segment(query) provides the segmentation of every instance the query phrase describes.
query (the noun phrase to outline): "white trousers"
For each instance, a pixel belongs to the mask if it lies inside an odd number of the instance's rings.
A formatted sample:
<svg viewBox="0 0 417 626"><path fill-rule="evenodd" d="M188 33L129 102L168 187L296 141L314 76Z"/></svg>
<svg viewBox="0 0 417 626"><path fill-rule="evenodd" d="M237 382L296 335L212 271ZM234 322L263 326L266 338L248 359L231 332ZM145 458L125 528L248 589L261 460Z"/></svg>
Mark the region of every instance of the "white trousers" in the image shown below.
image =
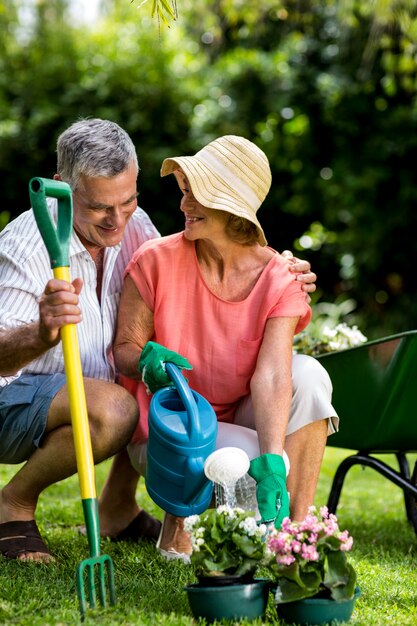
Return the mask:
<svg viewBox="0 0 417 626"><path fill-rule="evenodd" d="M332 385L329 375L322 365L314 358L306 355L293 355L292 371L293 393L287 430L287 436L313 422L325 419L328 423L328 436L338 431L339 419L331 403L332 391ZM219 422L216 444L216 449L227 447L237 447L245 450L251 460L259 455L259 445L255 425L251 397L247 396L241 402L236 410L234 424ZM133 466L139 474L144 475L146 466L146 443L128 444L128 453Z"/></svg>

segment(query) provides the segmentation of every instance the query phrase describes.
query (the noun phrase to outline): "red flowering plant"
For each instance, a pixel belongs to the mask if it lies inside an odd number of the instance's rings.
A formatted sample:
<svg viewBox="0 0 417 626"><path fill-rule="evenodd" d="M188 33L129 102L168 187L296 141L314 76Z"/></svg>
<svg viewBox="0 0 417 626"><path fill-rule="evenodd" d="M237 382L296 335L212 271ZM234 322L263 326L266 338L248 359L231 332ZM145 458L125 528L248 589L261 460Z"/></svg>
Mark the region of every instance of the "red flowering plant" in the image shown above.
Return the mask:
<svg viewBox="0 0 417 626"><path fill-rule="evenodd" d="M292 521L288 517L284 519L280 530L275 529L270 532L267 541L268 567L277 585L275 599L276 604L284 603L315 596L330 597L335 600L350 599L355 594L356 574L352 565L348 562L347 554L352 548L353 540L347 530L343 531L339 529L337 518L324 505L318 512L316 507L310 507L307 515L303 521Z"/></svg>

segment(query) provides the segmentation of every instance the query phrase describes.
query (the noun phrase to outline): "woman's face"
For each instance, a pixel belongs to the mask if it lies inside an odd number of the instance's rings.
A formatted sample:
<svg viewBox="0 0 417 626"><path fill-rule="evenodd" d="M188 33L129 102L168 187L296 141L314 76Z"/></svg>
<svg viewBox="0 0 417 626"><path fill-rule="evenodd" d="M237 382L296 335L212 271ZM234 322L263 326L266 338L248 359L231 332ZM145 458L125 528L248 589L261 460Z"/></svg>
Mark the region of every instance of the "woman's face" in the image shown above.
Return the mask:
<svg viewBox="0 0 417 626"><path fill-rule="evenodd" d="M222 211L204 207L194 196L187 178L185 174L180 170L175 170L174 175L183 194L181 201L180 208L185 217L185 228L184 233L186 238L193 241L200 239L209 239L213 241L226 238L226 225L228 221L229 213Z"/></svg>

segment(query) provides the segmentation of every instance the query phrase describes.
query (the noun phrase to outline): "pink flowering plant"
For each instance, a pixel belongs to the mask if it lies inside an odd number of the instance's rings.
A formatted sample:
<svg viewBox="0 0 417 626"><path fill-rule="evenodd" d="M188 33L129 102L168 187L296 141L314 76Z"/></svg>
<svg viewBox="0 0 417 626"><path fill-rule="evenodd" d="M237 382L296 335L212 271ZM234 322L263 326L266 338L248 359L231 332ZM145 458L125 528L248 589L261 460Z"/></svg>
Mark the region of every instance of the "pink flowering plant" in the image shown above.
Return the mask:
<svg viewBox="0 0 417 626"><path fill-rule="evenodd" d="M209 509L200 515L193 515L186 518L184 525L186 531L190 533L192 545L191 563L195 566L197 576L253 575L265 556L267 527L263 524L258 525L252 511L246 511L238 507L233 508L222 504L215 509Z"/></svg>
<svg viewBox="0 0 417 626"><path fill-rule="evenodd" d="M267 541L268 567L277 585L275 601L278 604L315 596L331 597L335 600L350 599L355 594L356 574L352 565L348 562L347 554L352 548L353 540L347 530L343 531L339 529L337 518L324 505L318 512L316 507L310 507L307 515L303 521L291 521L288 517L284 519L280 530L273 529L269 534Z"/></svg>

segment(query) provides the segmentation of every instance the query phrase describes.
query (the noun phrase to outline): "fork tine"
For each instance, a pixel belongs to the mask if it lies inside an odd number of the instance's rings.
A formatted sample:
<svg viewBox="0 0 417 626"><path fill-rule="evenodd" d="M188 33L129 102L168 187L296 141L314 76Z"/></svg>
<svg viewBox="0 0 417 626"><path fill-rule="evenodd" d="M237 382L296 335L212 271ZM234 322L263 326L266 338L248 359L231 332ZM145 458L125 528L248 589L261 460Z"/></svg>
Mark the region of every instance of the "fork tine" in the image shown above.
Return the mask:
<svg viewBox="0 0 417 626"><path fill-rule="evenodd" d="M101 605L105 607L107 606L107 597L105 581L103 577L106 569L104 565L103 564L99 564L100 575L98 580L99 586L99 596Z"/></svg>
<svg viewBox="0 0 417 626"><path fill-rule="evenodd" d="M94 609L97 605L97 598L96 579L98 584L98 596L100 603L103 607L107 607L108 601L112 605L116 604L116 599L114 577L114 568L112 559L107 554L102 556L85 559L79 564L76 574L77 590L79 601L82 621L84 619L88 604ZM88 594L84 591L87 587ZM88 595L88 603L87 602L86 595Z"/></svg>
<svg viewBox="0 0 417 626"><path fill-rule="evenodd" d="M86 563L87 577L87 581L89 597L89 602L91 607L96 609L97 603L97 599L95 585L95 578L94 563Z"/></svg>
<svg viewBox="0 0 417 626"><path fill-rule="evenodd" d="M108 556L104 554L108 574L109 592L110 604L115 606L116 602L115 580L114 578L114 565L112 559Z"/></svg>
<svg viewBox="0 0 417 626"><path fill-rule="evenodd" d="M79 601L81 620L82 621L84 620L87 608L87 604L85 591L83 579L83 573L84 567L82 561L78 566L76 572L76 583L77 593Z"/></svg>

